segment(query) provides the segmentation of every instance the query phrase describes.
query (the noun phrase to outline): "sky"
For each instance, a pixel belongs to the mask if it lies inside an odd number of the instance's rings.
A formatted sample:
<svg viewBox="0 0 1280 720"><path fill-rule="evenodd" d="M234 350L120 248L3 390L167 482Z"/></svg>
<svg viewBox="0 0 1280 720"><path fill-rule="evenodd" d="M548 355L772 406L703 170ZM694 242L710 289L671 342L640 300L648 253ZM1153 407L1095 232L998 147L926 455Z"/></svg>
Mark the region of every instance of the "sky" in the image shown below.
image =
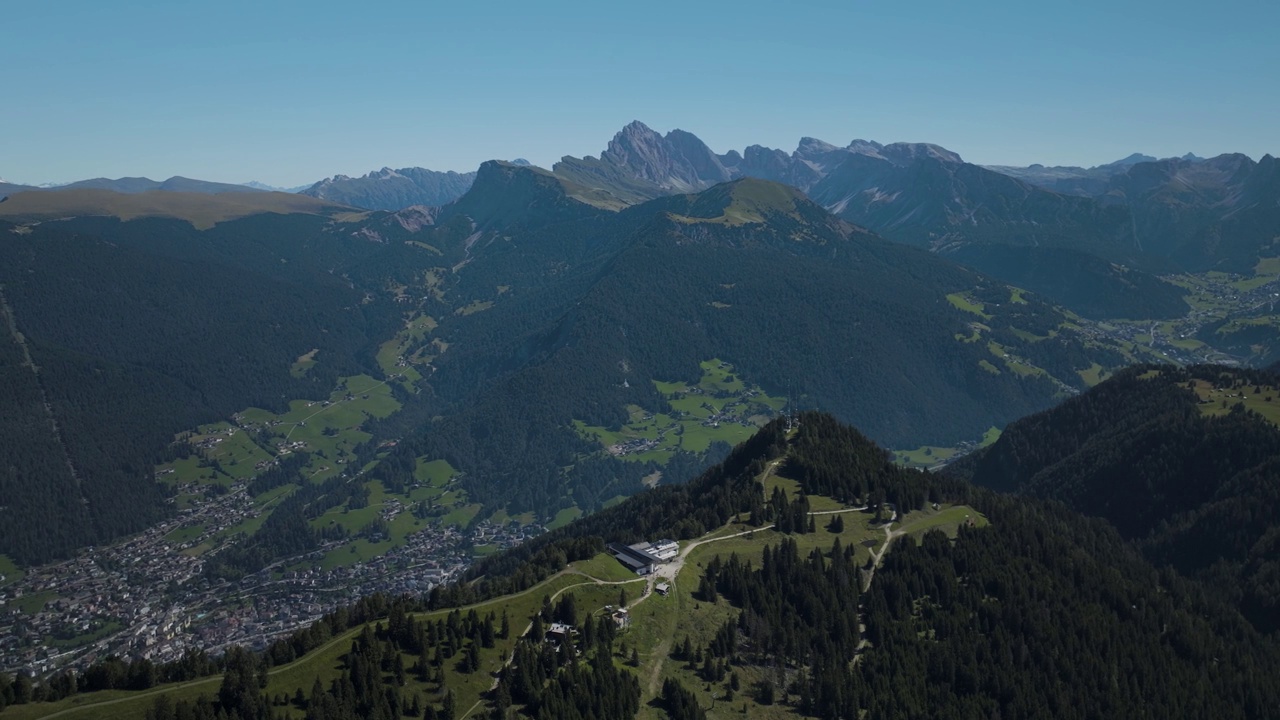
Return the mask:
<svg viewBox="0 0 1280 720"><path fill-rule="evenodd" d="M385 166L470 171L486 160L522 157L547 168L563 155L598 155L621 126L637 118L662 133L677 128L695 133L718 153L755 144L792 150L803 135L843 145L854 139L938 143L980 164L1097 165L1138 152L1154 155L1280 154L1280 2L1126 0L1062 2L921 0L602 2L440 2L216 1L43 0L7 3L0 21L0 179L29 183L67 182L92 177L179 175L217 181L299 186L336 174L359 175Z"/></svg>

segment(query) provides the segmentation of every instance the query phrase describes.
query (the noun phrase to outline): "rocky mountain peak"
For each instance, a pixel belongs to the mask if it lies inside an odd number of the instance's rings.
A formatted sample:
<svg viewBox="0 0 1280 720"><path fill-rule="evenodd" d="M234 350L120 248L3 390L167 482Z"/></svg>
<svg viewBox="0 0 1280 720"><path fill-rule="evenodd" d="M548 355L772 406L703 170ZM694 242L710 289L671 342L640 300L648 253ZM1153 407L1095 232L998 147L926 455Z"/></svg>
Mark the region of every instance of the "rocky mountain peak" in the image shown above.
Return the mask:
<svg viewBox="0 0 1280 720"><path fill-rule="evenodd" d="M672 130L664 137L639 121L633 121L616 134L601 157L601 161L624 170L636 177L654 184L665 190L687 192L731 179L732 175L709 148L693 134L680 130Z"/></svg>
<svg viewBox="0 0 1280 720"><path fill-rule="evenodd" d="M804 156L829 153L841 149L836 146L816 138L808 137L802 137L797 147L796 154Z"/></svg>
<svg viewBox="0 0 1280 720"><path fill-rule="evenodd" d="M880 148L879 154L894 163L900 165L907 165L922 159L934 159L946 163L963 163L962 158L956 153L940 146L929 143L894 143Z"/></svg>

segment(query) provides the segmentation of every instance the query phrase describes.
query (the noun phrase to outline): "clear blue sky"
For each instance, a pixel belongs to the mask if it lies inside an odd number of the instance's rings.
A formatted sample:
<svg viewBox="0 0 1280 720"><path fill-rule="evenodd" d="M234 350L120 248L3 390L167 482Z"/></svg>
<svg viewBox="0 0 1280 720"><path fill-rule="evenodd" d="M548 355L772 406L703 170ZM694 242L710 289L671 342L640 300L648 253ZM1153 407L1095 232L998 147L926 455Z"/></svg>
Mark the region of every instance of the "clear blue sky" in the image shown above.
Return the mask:
<svg viewBox="0 0 1280 720"><path fill-rule="evenodd" d="M661 132L679 127L697 134L719 153L757 143L790 150L806 134L842 145L853 139L936 142L983 164L1099 164L1137 151L1154 154L1280 153L1280 2L1162 0L970 2L909 0L814 2L555 2L367 2L41 0L7 3L0 17L0 177L17 182L59 182L98 176L189 176L222 181L298 185L338 173L354 175L385 166L470 170L486 159L523 157L546 167L564 154L598 154L621 125L638 118Z"/></svg>

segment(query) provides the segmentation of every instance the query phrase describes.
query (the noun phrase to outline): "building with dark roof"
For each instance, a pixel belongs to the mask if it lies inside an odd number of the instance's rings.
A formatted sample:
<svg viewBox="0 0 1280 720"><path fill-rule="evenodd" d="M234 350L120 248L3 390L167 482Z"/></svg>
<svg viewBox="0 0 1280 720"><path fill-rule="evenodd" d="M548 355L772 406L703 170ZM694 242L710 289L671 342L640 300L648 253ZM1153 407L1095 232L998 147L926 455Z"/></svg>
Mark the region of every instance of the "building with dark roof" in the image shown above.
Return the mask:
<svg viewBox="0 0 1280 720"><path fill-rule="evenodd" d="M607 548L614 556L620 562L638 575L647 575L653 572L654 566L658 561L655 557L635 548L619 543L610 543Z"/></svg>

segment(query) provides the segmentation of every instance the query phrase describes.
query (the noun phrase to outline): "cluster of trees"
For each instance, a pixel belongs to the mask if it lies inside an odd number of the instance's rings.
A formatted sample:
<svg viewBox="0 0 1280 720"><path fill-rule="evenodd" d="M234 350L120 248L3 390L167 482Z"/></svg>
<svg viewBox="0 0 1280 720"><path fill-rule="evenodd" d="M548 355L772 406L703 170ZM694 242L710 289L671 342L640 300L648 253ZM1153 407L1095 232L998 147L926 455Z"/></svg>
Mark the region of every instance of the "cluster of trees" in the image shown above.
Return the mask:
<svg viewBox="0 0 1280 720"><path fill-rule="evenodd" d="M751 522L757 525L772 522L776 530L785 533L799 533L812 532L814 528L814 519L809 515L810 507L807 495L802 492L793 500L789 499L786 492L780 487L775 487L767 506L762 508L752 508Z"/></svg>
<svg viewBox="0 0 1280 720"><path fill-rule="evenodd" d="M860 569L854 558L854 547L842 547L837 539L827 553L817 548L803 557L792 539L765 549L760 568L734 554L726 561L712 560L702 577L699 592L702 600L713 602L721 596L740 610L735 620L722 626L704 649L690 650L687 638L680 652L694 665L701 659L701 675L706 682L724 682L729 664L759 668L762 678L752 690L756 701L765 705L789 701L790 694L798 696L793 703L804 714L823 718L856 717L864 699L856 691L861 682L848 662L862 650L859 622ZM737 673L731 674L723 697L731 701L738 682Z"/></svg>
<svg viewBox="0 0 1280 720"><path fill-rule="evenodd" d="M21 704L29 702L54 702L83 693L90 693L105 690L145 690L164 683L181 682L215 674L224 668L223 658L212 658L202 650L190 650L174 662L157 664L148 659L138 658L128 661L112 656L95 662L81 672L65 669L36 684L24 671L11 678L0 673L0 710L6 704Z"/></svg>
<svg viewBox="0 0 1280 720"><path fill-rule="evenodd" d="M865 505L878 507L886 501L903 514L922 508L926 503L944 501L964 502L968 496L965 483L917 470L903 468L894 464L889 454L856 429L840 422L827 413L808 412L800 415L800 425L784 467L786 474L797 480L806 493L831 497L850 505Z"/></svg>
<svg viewBox="0 0 1280 720"><path fill-rule="evenodd" d="M544 720L586 720L590 718L621 720L634 717L640 706L640 686L634 674L614 664L616 628L610 617L588 615L582 619L577 639L563 642L544 642L544 619L557 616L562 622L576 617L576 611L562 601L553 614L549 612L549 602L535 619L530 632L517 643L511 664L502 671L495 689L491 694L493 718L497 720L508 717L513 706L522 706L521 715Z"/></svg>
<svg viewBox="0 0 1280 720"><path fill-rule="evenodd" d="M1012 424L992 447L956 465L954 474L993 488L1062 501L1076 511L1105 518L1158 565L1169 564L1237 604L1262 631L1280 629L1280 568L1276 541L1280 504L1274 488L1280 475L1280 430L1261 416L1244 408L1243 397L1274 392L1276 378L1268 372L1201 366L1187 368L1145 366L1132 368L1063 405ZM1225 398L1205 408L1192 388L1196 382L1206 384Z"/></svg>
<svg viewBox="0 0 1280 720"><path fill-rule="evenodd" d="M799 462L805 441L798 437L791 453L792 467L808 467L813 478L822 477L820 457L848 459L850 489L861 480L867 493L893 493L895 484L944 502L966 501L989 517L990 528L960 528L955 541L934 530L917 542L897 542L863 595L852 548L835 543L830 550L800 553L792 539L767 549L758 568L735 556L708 564L697 593L702 602L726 600L740 611L731 626L722 627L703 648L677 646L681 657L698 664L706 682L723 682L722 657L739 666L756 666L762 679L752 690L758 702L788 704L804 715L822 718L855 717L862 713L892 717L1022 716L1043 712L1065 717L1197 713L1239 717L1263 716L1280 701L1280 649L1212 591L1169 570L1156 570L1108 524L1080 516L1055 503L999 495L958 482L884 466L884 478L852 461L868 449L864 438L810 416L801 426L824 431Z"/></svg>
<svg viewBox="0 0 1280 720"><path fill-rule="evenodd" d="M664 680L662 691L662 705L671 720L705 720L706 714L699 703L696 695L681 685L678 681L669 678Z"/></svg>
<svg viewBox="0 0 1280 720"><path fill-rule="evenodd" d="M35 699L35 690L30 678L23 672L12 678L6 674L0 671L0 711L10 705L25 704Z"/></svg>
<svg viewBox="0 0 1280 720"><path fill-rule="evenodd" d="M446 662L459 672L477 672L479 647L493 647L495 639L510 634L509 621L505 616L499 631L493 613L481 617L473 610L466 614L456 611L431 623L412 618L403 599L390 604L388 616L373 627L366 623L343 659L341 675L326 686L317 678L308 694L299 689L292 698L264 694L273 653L257 655L235 649L225 657L226 671L216 697L174 702L158 695L148 715L149 720L201 719L207 717L231 720L269 718L283 714L272 707L290 706L304 712L307 720L343 720L352 719L399 720L404 717L447 720L457 717L456 697L447 683ZM427 694L405 690L410 674L428 687ZM405 656L415 659L406 667Z"/></svg>
<svg viewBox="0 0 1280 720"><path fill-rule="evenodd" d="M312 484L299 476L296 480L300 487L282 500L254 533L211 558L205 563L204 572L209 578L237 579L262 569L277 559L299 555L314 549L325 541L346 539L348 532L343 526L335 524L319 528L312 527L310 519L343 502L355 485L340 475L318 485Z"/></svg>
<svg viewBox="0 0 1280 720"><path fill-rule="evenodd" d="M713 586L718 594L740 609L737 627L751 643L741 646L718 634L706 651L717 657L736 656L737 661L768 665L779 660L801 664L816 653L829 659L853 656L858 647L859 637L856 607L859 594L859 569L854 560L854 547L840 547L839 541L826 553L816 549L806 556L800 556L795 541L787 539L777 546L766 549L760 567L754 568L734 555L726 562L712 561L703 574L708 585Z"/></svg>
<svg viewBox="0 0 1280 720"><path fill-rule="evenodd" d="M1280 656L1273 641L1258 634L1239 614L1173 572L1153 569L1104 522L1088 520L1056 504L979 492L974 501L992 522L983 529L961 528L954 543L936 531L925 535L922 543L895 543L863 599L868 639L876 649L863 654L852 689L869 715L911 717L1016 717L1045 714L1064 718L1197 715L1245 718L1267 716L1280 706Z"/></svg>

